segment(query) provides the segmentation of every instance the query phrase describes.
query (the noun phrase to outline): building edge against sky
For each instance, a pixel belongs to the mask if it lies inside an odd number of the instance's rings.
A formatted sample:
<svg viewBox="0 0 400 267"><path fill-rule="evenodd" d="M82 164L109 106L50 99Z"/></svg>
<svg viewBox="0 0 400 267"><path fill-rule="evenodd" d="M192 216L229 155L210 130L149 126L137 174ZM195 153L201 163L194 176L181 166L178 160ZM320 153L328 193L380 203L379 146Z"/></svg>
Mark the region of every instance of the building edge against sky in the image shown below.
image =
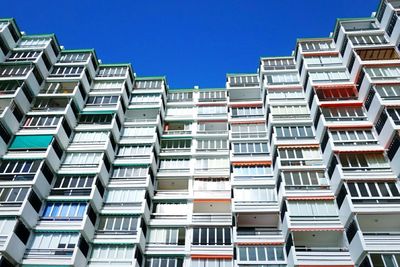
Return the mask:
<svg viewBox="0 0 400 267"><path fill-rule="evenodd" d="M136 77L130 64L102 64L93 49L69 50L61 48L55 35L23 35L13 19L0 19L0 267L17 266L61 266L204 267L363 266L400 266L400 196L398 179L400 174L400 58L399 54L400 26L399 19L400 1L381 1L374 17L351 19L338 19L331 38L298 39L294 55L284 57L261 57L257 74L226 74L226 88L192 89L169 89L165 77Z"/></svg>

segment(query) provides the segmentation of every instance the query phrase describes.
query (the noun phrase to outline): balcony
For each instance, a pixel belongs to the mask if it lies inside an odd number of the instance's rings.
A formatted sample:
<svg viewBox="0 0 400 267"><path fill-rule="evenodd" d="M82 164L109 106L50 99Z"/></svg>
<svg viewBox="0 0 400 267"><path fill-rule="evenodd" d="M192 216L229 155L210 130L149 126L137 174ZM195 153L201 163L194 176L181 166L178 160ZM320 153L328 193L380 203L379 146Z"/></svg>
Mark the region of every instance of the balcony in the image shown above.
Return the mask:
<svg viewBox="0 0 400 267"><path fill-rule="evenodd" d="M277 244L278 243L285 243L284 238L281 231L276 229L270 228L256 228L252 227L246 228L235 227L233 232L234 242L237 243L257 243L257 242L261 243L266 241Z"/></svg>
<svg viewBox="0 0 400 267"><path fill-rule="evenodd" d="M288 257L288 266L325 266L344 266L342 267L355 266L351 258L350 253L347 249L343 248L333 248L329 247L325 248L314 247L310 248L299 248L291 247Z"/></svg>
<svg viewBox="0 0 400 267"><path fill-rule="evenodd" d="M230 199L221 199L220 201L213 199L195 199L193 204L192 223L194 225L224 225L231 226L232 222L231 204Z"/></svg>
<svg viewBox="0 0 400 267"><path fill-rule="evenodd" d="M138 230L128 231L118 231L96 230L95 235L93 241L94 244L119 244L123 243L128 244L137 244L143 248L145 247L146 239L144 235L143 230L139 228Z"/></svg>
<svg viewBox="0 0 400 267"><path fill-rule="evenodd" d="M92 239L94 235L95 229L93 222L86 213L82 218L60 217L59 218L55 217L41 217L36 225L35 230L40 231L58 231L62 230L67 231L79 231L88 239Z"/></svg>
<svg viewBox="0 0 400 267"><path fill-rule="evenodd" d="M348 194L344 199L344 200L339 210L340 217L343 223L346 223L354 214L363 215L368 216L366 215L375 216L381 214L391 213L396 214L400 214L400 197L352 197Z"/></svg>
<svg viewBox="0 0 400 267"><path fill-rule="evenodd" d="M359 263L365 254L380 253L384 252L387 253L397 253L400 245L399 219L399 215L387 213L386 214L358 215L354 216L355 220L350 225L347 230L347 235L350 243L349 248L352 254L354 262Z"/></svg>
<svg viewBox="0 0 400 267"><path fill-rule="evenodd" d="M65 265L73 267L77 267L84 266L87 261L86 257L79 248L75 247L71 248L63 248L41 249L27 249L25 252L24 258L21 263L25 266L32 266L32 267L40 265L44 266L48 266ZM45 261L46 265L43 265Z"/></svg>

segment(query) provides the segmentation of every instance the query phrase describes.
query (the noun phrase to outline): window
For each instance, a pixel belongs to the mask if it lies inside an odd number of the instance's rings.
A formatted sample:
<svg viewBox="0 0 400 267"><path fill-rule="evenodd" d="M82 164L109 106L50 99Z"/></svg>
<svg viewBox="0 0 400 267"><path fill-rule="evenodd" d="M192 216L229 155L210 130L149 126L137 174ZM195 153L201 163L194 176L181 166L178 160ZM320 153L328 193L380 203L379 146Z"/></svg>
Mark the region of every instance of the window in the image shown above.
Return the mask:
<svg viewBox="0 0 400 267"><path fill-rule="evenodd" d="M288 116L286 115L290 115L292 117L293 117L304 114L310 114L309 109L308 111L307 105L284 105L280 106L274 105L272 106L271 107L271 113L274 117L276 116L277 117L283 115Z"/></svg>
<svg viewBox="0 0 400 267"><path fill-rule="evenodd" d="M161 99L161 94L157 93L159 94L133 94L131 100L130 104L142 104L155 103L159 103Z"/></svg>
<svg viewBox="0 0 400 267"><path fill-rule="evenodd" d="M365 71L369 76L372 80L388 80L392 79L396 80L399 79L400 75L400 67L368 67L370 68L365 68Z"/></svg>
<svg viewBox="0 0 400 267"><path fill-rule="evenodd" d="M136 231L138 227L138 217L128 216L100 216L99 226L97 231L104 232L108 232L108 231L124 233L136 234Z"/></svg>
<svg viewBox="0 0 400 267"><path fill-rule="evenodd" d="M373 253L370 254L371 260L373 265L372 266L376 267L382 266L383 267L391 267L400 266L400 254L386 254L388 253L382 254L371 254ZM369 265L364 265L367 266L371 266L369 263Z"/></svg>
<svg viewBox="0 0 400 267"><path fill-rule="evenodd" d="M215 101L222 101L226 100L226 91L203 91L199 92L199 100L200 102Z"/></svg>
<svg viewBox="0 0 400 267"><path fill-rule="evenodd" d="M79 87L79 83L75 82L45 82L44 86L40 91L41 94L72 94L74 90L78 85Z"/></svg>
<svg viewBox="0 0 400 267"><path fill-rule="evenodd" d="M49 76L52 77L80 77L84 70L84 67L80 66L55 66Z"/></svg>
<svg viewBox="0 0 400 267"><path fill-rule="evenodd" d="M299 77L297 72L289 72L285 73L281 73L271 74L266 75L266 80L268 85L275 85L294 84L298 84L299 82Z"/></svg>
<svg viewBox="0 0 400 267"><path fill-rule="evenodd" d="M81 202L48 202L46 205L42 215L42 220L64 220L69 221L82 220L85 213L87 207L87 203Z"/></svg>
<svg viewBox="0 0 400 267"><path fill-rule="evenodd" d="M156 127L125 127L123 130L122 137L153 137L156 132Z"/></svg>
<svg viewBox="0 0 400 267"><path fill-rule="evenodd" d="M231 127L232 137L235 138L262 138L267 137L267 134L266 125L262 123L263 124L232 124Z"/></svg>
<svg viewBox="0 0 400 267"><path fill-rule="evenodd" d="M256 202L276 202L277 200L276 191L274 188L262 187L253 188L241 187L235 187L234 190L234 201L237 202L251 202L249 203Z"/></svg>
<svg viewBox="0 0 400 267"><path fill-rule="evenodd" d="M60 58L58 62L63 63L84 62L85 62L90 58L91 54L92 53L63 53Z"/></svg>
<svg viewBox="0 0 400 267"><path fill-rule="evenodd" d="M375 85L374 87L382 99L400 99L400 85Z"/></svg>
<svg viewBox="0 0 400 267"><path fill-rule="evenodd" d="M161 143L161 147L162 151L190 151L191 145L191 139L180 139L176 140L162 140Z"/></svg>
<svg viewBox="0 0 400 267"><path fill-rule="evenodd" d="M388 42L389 41L385 38L384 34L371 34L369 35L351 35L348 37L354 46L369 45L376 45L387 44Z"/></svg>
<svg viewBox="0 0 400 267"><path fill-rule="evenodd" d="M232 76L228 78L229 80L230 87L244 87L259 86L259 80L258 75L244 75L242 76Z"/></svg>
<svg viewBox="0 0 400 267"><path fill-rule="evenodd" d="M349 145L356 144L358 145L363 144L367 145L372 144L377 144L377 141L371 129L367 129L363 130L359 130L331 130L330 132L333 139L335 145Z"/></svg>
<svg viewBox="0 0 400 267"><path fill-rule="evenodd" d="M320 154L319 148L288 148L286 149L279 149L278 151L282 166L311 166L322 165L321 152Z"/></svg>
<svg viewBox="0 0 400 267"><path fill-rule="evenodd" d="M184 245L185 243L185 229L183 228L151 228L150 231L148 244L155 245Z"/></svg>
<svg viewBox="0 0 400 267"><path fill-rule="evenodd" d="M76 132L72 141L72 143L77 144L88 144L92 143L93 144L98 144L105 143L108 139L108 132Z"/></svg>
<svg viewBox="0 0 400 267"><path fill-rule="evenodd" d="M243 117L264 116L265 114L264 109L261 107L239 107L235 108L232 108L232 117Z"/></svg>
<svg viewBox="0 0 400 267"><path fill-rule="evenodd" d="M62 176L57 179L52 189L51 194L52 195L76 196L86 195L90 195L95 177L93 176L87 176L81 175L83 176Z"/></svg>
<svg viewBox="0 0 400 267"><path fill-rule="evenodd" d="M309 138L313 138L314 136L313 131L311 126L276 126L275 129L276 135L278 139L283 139L287 138L292 139Z"/></svg>
<svg viewBox="0 0 400 267"><path fill-rule="evenodd" d="M227 115L227 110L226 106L202 106L198 107L198 115L203 117L206 116L206 117L211 116L211 117L217 115Z"/></svg>
<svg viewBox="0 0 400 267"><path fill-rule="evenodd" d="M133 157L137 156L141 157L143 156L150 157L151 153L152 153L153 147L150 145L142 145L138 146L120 146L119 148L116 156L119 157Z"/></svg>
<svg viewBox="0 0 400 267"><path fill-rule="evenodd" d="M182 115L189 116L193 116L194 114L194 109L190 107L185 107L183 108L167 108L166 115L169 116L184 116Z"/></svg>
<svg viewBox="0 0 400 267"><path fill-rule="evenodd" d="M193 239L192 244L195 245L231 245L231 228L227 227L223 227L203 228L199 228L195 227L194 229L193 227Z"/></svg>
<svg viewBox="0 0 400 267"><path fill-rule="evenodd" d="M198 123L197 128L197 132L200 133L215 134L222 133L226 133L228 129L228 124L225 122L218 122L210 123L212 122L208 122L204 123Z"/></svg>
<svg viewBox="0 0 400 267"><path fill-rule="evenodd" d="M226 259L192 259L191 261L191 265L189 266L196 267L233 267L233 263L232 260Z"/></svg>
<svg viewBox="0 0 400 267"><path fill-rule="evenodd" d="M40 166L42 161L40 160L5 160L0 163L0 181L21 181L32 180Z"/></svg>
<svg viewBox="0 0 400 267"><path fill-rule="evenodd" d="M163 84L163 80L159 79L161 80L136 80L135 87L138 89L161 89Z"/></svg>
<svg viewBox="0 0 400 267"><path fill-rule="evenodd" d="M34 61L40 57L41 53L40 51L15 51L17 52L12 52L10 56L6 59L7 62L11 61L15 62L22 61Z"/></svg>
<svg viewBox="0 0 400 267"><path fill-rule="evenodd" d="M231 190L231 188L229 180L225 179L215 178L216 179L208 178L196 178L193 183L193 190L202 191L207 191L226 190Z"/></svg>
<svg viewBox="0 0 400 267"><path fill-rule="evenodd" d="M239 246L238 249L239 256L239 260L244 262L248 261L261 262L267 262L284 261L285 259L284 253L283 251L283 247L265 246Z"/></svg>
<svg viewBox="0 0 400 267"><path fill-rule="evenodd" d="M265 154L269 153L268 143L255 143L251 142L253 143L233 143L233 151L235 155L248 155L261 154Z"/></svg>
<svg viewBox="0 0 400 267"><path fill-rule="evenodd" d="M181 258L161 257L163 258L147 257L145 267L182 267L183 265L183 259Z"/></svg>
<svg viewBox="0 0 400 267"><path fill-rule="evenodd" d="M322 113L327 121L334 121L351 120L349 121L356 120L363 120L361 121L367 120L367 118L362 107L341 107L339 108L322 108Z"/></svg>
<svg viewBox="0 0 400 267"><path fill-rule="evenodd" d="M20 41L17 46L19 48L43 48L47 46L50 42L51 41L51 37L22 37Z"/></svg>
<svg viewBox="0 0 400 267"><path fill-rule="evenodd" d="M128 67L100 67L100 68L96 76L99 77L125 77L125 76L128 72Z"/></svg>
<svg viewBox="0 0 400 267"><path fill-rule="evenodd" d="M228 148L228 140L224 139L210 139L208 140L197 140L197 150L227 150Z"/></svg>
<svg viewBox="0 0 400 267"><path fill-rule="evenodd" d="M389 162L383 154L375 153L366 153L364 154L339 154L339 156L340 162L343 168L343 170L347 170L352 171L350 170L365 169L386 169L390 168Z"/></svg>
<svg viewBox="0 0 400 267"><path fill-rule="evenodd" d="M314 42L301 42L300 45L302 49L303 52L320 51L327 50L331 50L335 48L334 43L331 41L316 41Z"/></svg>
<svg viewBox="0 0 400 267"><path fill-rule="evenodd" d="M160 168L159 166L160 171L170 171L168 170L177 171L188 171L190 168L190 160L188 159L164 159L160 160Z"/></svg>
<svg viewBox="0 0 400 267"><path fill-rule="evenodd" d="M31 65L3 65L1 66L0 67L0 78L5 77L23 77L27 75L33 68L33 66Z"/></svg>
<svg viewBox="0 0 400 267"><path fill-rule="evenodd" d="M104 91L121 91L125 83L124 81L94 81L93 86L92 84L91 92Z"/></svg>
<svg viewBox="0 0 400 267"><path fill-rule="evenodd" d="M311 187L316 186L319 188L319 186L326 186L328 185L328 181L324 173L324 171L283 171L282 173L285 183L286 186L291 188L298 189L307 188Z"/></svg>
<svg viewBox="0 0 400 267"><path fill-rule="evenodd" d="M341 87L337 88L329 88L317 89L316 92L317 95L319 100L324 101L334 101L348 99L357 99L357 94L353 87Z"/></svg>
<svg viewBox="0 0 400 267"><path fill-rule="evenodd" d="M314 72L309 72L310 78L313 82L322 82L341 81L347 81L349 80L349 76L346 70L336 70L334 71Z"/></svg>
<svg viewBox="0 0 400 267"><path fill-rule="evenodd" d="M36 97L32 110L41 110L41 111L45 110L49 111L51 110L53 111L64 110L66 107L70 102L71 101L67 98L56 98L40 97Z"/></svg>
<svg viewBox="0 0 400 267"><path fill-rule="evenodd" d="M134 261L134 252L135 248L134 245L122 245L116 244L118 245L110 244L93 244L92 254L89 262L106 262L110 264L120 262L126 263L130 262L129 263Z"/></svg>
<svg viewBox="0 0 400 267"><path fill-rule="evenodd" d="M114 115L112 114L107 114L101 115L97 114L95 115L80 115L78 123L81 124L110 124L112 121L114 117Z"/></svg>
<svg viewBox="0 0 400 267"><path fill-rule="evenodd" d="M229 169L229 158L198 158L196 161L196 165L195 169L198 171L219 170L225 170Z"/></svg>
<svg viewBox="0 0 400 267"><path fill-rule="evenodd" d="M3 95L10 94L14 94L21 85L21 83L17 81L13 80L14 81L0 81L0 94Z"/></svg>
<svg viewBox="0 0 400 267"><path fill-rule="evenodd" d="M29 187L0 187L0 201L1 205L5 205L9 203L15 203L13 204L21 203L23 202L29 190Z"/></svg>
<svg viewBox="0 0 400 267"><path fill-rule="evenodd" d="M279 99L279 100L298 99L302 99L304 98L304 94L301 88L300 89L296 89L294 88L288 89L268 88L268 93L267 95L271 101L272 100Z"/></svg>
<svg viewBox="0 0 400 267"><path fill-rule="evenodd" d="M79 238L79 234L77 233L60 232L54 233L42 232L38 232L34 234L29 248L26 252L27 257L31 256L47 257L51 255L68 256L72 256L74 250L78 242Z"/></svg>
<svg viewBox="0 0 400 267"><path fill-rule="evenodd" d="M387 108L387 112L392 119L393 121L396 125L400 125L400 109L392 108Z"/></svg>
<svg viewBox="0 0 400 267"><path fill-rule="evenodd" d="M111 105L115 105L118 103L119 97L120 96L90 96L87 101L87 106L102 106Z"/></svg>
<svg viewBox="0 0 400 267"><path fill-rule="evenodd" d="M236 176L241 176L241 178L245 177L250 178L258 178L256 177L264 178L264 176L268 176L272 175L272 170L271 166L266 166L260 165L258 166L233 166L233 174Z"/></svg>
<svg viewBox="0 0 400 267"><path fill-rule="evenodd" d="M188 209L188 205L185 203L155 203L153 213L158 213L166 215L187 215L189 211Z"/></svg>
<svg viewBox="0 0 400 267"><path fill-rule="evenodd" d="M323 201L325 200L310 201L306 200L308 201L288 201L288 206L291 216L310 217L317 216L315 217L322 216L337 216L338 214L337 208L334 202L335 201Z"/></svg>
<svg viewBox="0 0 400 267"><path fill-rule="evenodd" d="M83 153L77 152L70 152L72 153L67 153L66 157L63 163L65 165L70 165L83 166L83 167L87 165L89 167L92 165L96 165L96 166L101 163L102 159L102 153L87 153L81 152Z"/></svg>
<svg viewBox="0 0 400 267"><path fill-rule="evenodd" d="M115 167L111 178L114 179L127 179L141 177L146 177L149 171L147 167Z"/></svg>
<svg viewBox="0 0 400 267"><path fill-rule="evenodd" d="M127 203L125 204L132 203L141 203L144 201L145 195L145 190L135 189L114 189L110 188L107 192L105 199L105 203L109 204L120 203Z"/></svg>
<svg viewBox="0 0 400 267"><path fill-rule="evenodd" d="M352 197L352 200L357 202L357 198L371 198L375 199L370 202L373 203L382 203L376 200L378 198L386 198L386 201L392 201L390 202L399 201L396 198L400 197L399 189L397 183L393 182L358 182L356 183L352 182L348 182L347 187ZM364 200L360 200L360 202L365 202Z"/></svg>
<svg viewBox="0 0 400 267"><path fill-rule="evenodd" d="M267 59L261 59L264 71L265 70L278 70L291 69L295 69L295 65L294 58L269 58Z"/></svg>
<svg viewBox="0 0 400 267"><path fill-rule="evenodd" d="M309 67L331 66L338 66L342 65L342 60L338 55L336 56L318 56L304 57L304 61L308 66Z"/></svg>
<svg viewBox="0 0 400 267"><path fill-rule="evenodd" d="M191 92L169 92L167 96L168 102L173 102L188 101L192 101L193 99L193 93Z"/></svg>

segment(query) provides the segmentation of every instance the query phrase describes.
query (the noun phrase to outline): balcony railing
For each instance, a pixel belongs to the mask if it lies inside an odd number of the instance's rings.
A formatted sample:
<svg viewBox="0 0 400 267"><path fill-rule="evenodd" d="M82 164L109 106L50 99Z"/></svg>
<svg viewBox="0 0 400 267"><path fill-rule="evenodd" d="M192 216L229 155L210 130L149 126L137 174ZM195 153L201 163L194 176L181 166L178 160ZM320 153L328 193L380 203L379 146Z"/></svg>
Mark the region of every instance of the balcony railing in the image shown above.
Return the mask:
<svg viewBox="0 0 400 267"><path fill-rule="evenodd" d="M56 248L52 249L27 249L25 253L25 258L38 258L42 259L49 258L63 258L72 256L73 252L74 252L74 248Z"/></svg>
<svg viewBox="0 0 400 267"><path fill-rule="evenodd" d="M230 224L232 221L232 214L230 213L214 213L210 214L194 213L192 216L192 223L205 224L215 223L218 224Z"/></svg>

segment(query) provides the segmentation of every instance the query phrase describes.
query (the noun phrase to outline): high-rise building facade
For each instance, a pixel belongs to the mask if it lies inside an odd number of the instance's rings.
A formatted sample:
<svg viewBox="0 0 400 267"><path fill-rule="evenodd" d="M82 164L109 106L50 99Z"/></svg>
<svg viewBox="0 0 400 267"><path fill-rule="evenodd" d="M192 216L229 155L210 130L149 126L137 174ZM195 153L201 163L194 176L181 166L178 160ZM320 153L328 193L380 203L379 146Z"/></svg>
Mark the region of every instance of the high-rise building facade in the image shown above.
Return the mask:
<svg viewBox="0 0 400 267"><path fill-rule="evenodd" d="M0 267L18 266L27 267L83 266L96 267L241 267L400 266L400 55L400 1L382 0L374 16L354 19L338 19L330 38L298 39L292 56L260 58L258 72L250 74L226 74L226 88L192 89L174 89L168 87L165 77L136 77L130 64L102 64L94 50L68 50L61 47L54 35L28 35L21 33L14 19L0 19Z"/></svg>

